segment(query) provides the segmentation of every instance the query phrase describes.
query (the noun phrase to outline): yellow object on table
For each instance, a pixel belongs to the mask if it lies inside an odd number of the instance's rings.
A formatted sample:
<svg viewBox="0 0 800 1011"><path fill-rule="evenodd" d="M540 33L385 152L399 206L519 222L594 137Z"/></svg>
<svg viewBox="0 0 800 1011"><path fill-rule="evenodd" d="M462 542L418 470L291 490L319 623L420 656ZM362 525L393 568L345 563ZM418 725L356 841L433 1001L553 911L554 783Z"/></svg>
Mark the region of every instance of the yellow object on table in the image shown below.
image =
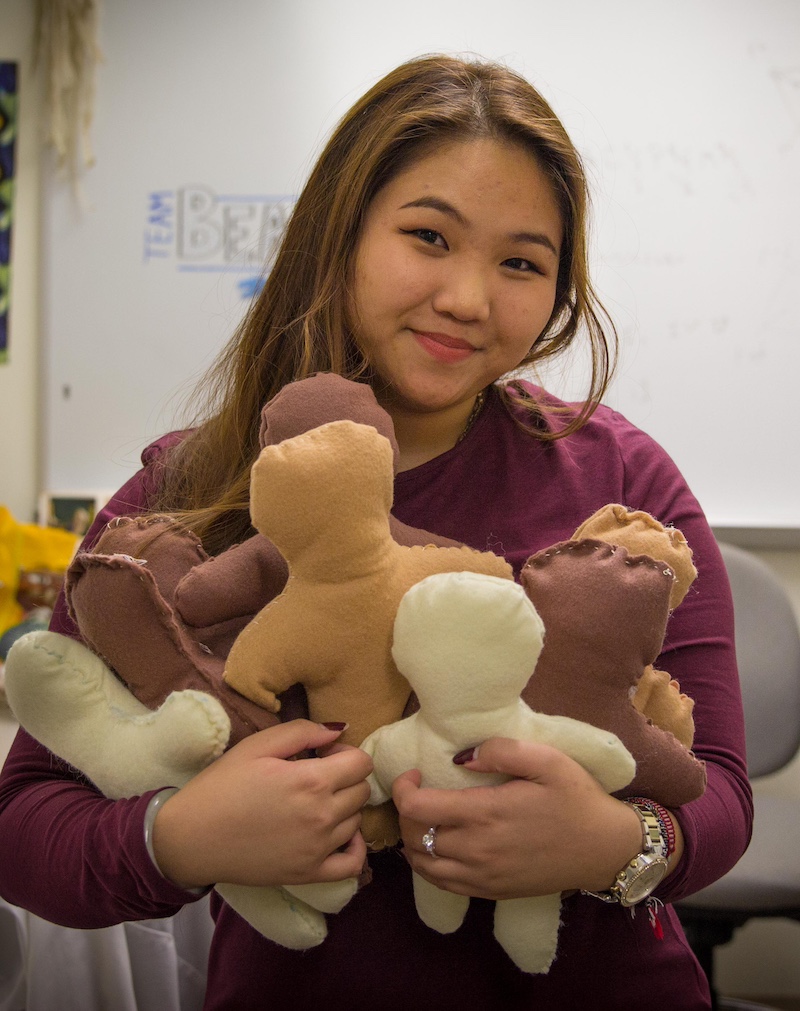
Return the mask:
<svg viewBox="0 0 800 1011"><path fill-rule="evenodd" d="M23 618L25 612L16 599L21 572L25 570L50 570L56 572L65 572L79 543L79 536L63 529L20 523L14 519L7 507L0 505L0 634L19 623Z"/></svg>

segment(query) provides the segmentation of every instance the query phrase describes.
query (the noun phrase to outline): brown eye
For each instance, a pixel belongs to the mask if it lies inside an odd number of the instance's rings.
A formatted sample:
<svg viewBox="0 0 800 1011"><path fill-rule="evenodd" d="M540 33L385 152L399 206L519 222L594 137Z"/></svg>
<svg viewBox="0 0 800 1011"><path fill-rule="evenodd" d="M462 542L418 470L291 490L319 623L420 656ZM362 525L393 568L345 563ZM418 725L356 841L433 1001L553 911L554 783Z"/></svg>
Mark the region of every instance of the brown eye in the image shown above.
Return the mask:
<svg viewBox="0 0 800 1011"><path fill-rule="evenodd" d="M537 267L530 261L526 259L518 257L514 257L503 261L503 265L520 272L532 272L541 273Z"/></svg>
<svg viewBox="0 0 800 1011"><path fill-rule="evenodd" d="M448 248L443 236L435 230L423 228L421 229L404 230L404 234L412 235L418 238L425 243L431 245L438 245L444 248Z"/></svg>

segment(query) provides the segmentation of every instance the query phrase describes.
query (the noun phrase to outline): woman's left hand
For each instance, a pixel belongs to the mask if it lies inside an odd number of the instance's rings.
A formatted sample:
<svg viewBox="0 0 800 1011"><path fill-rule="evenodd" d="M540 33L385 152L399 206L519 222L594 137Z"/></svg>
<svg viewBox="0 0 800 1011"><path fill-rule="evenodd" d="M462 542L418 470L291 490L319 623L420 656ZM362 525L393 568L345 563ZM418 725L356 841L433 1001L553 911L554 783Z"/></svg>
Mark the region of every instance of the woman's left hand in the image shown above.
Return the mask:
<svg viewBox="0 0 800 1011"><path fill-rule="evenodd" d="M616 872L641 850L642 837L639 818L631 808L607 794L594 777L568 756L550 746L497 737L487 740L464 768L478 772L500 772L516 778L498 786L480 786L458 790L420 788L421 774L414 769L396 778L392 794L399 813L404 852L413 870L436 886L460 894L496 899L548 894L575 889L604 890L612 885ZM436 828L436 857L427 853L421 838L432 827Z"/></svg>

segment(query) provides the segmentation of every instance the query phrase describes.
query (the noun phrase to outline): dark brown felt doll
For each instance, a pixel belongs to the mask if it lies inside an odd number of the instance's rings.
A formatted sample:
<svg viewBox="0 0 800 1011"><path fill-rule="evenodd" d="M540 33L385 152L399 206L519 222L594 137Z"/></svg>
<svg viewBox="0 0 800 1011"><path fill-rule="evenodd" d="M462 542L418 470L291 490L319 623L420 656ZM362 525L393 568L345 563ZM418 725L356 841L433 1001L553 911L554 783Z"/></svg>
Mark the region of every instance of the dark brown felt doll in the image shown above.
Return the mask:
<svg viewBox="0 0 800 1011"><path fill-rule="evenodd" d="M536 669L522 697L538 713L567 716L614 732L636 758L636 776L623 792L626 796L644 795L672 808L701 796L706 784L705 766L672 733L657 726L632 703L637 684L662 650L675 580L673 570L663 562L645 554L629 554L625 548L596 539L568 540L533 555L523 568L520 581L547 629ZM680 692L668 685L666 690L680 701Z"/></svg>
<svg viewBox="0 0 800 1011"><path fill-rule="evenodd" d="M67 575L67 600L84 640L103 658L140 701L155 710L171 692L189 688L210 693L222 703L231 721L230 746L254 731L276 724L277 716L228 687L221 676L232 642L257 612L284 589L288 572L286 561L272 542L259 533L215 557L209 557L195 535L166 516L149 516L115 519L90 552L78 554ZM334 420L347 419L372 426L388 439L396 463L397 451L391 419L379 406L370 387L332 374L321 374L286 386L262 410L261 446L272 445ZM454 541L405 525L390 515L390 530L397 544L454 546ZM282 719L307 715L302 691L297 686L282 697Z"/></svg>
<svg viewBox="0 0 800 1011"><path fill-rule="evenodd" d="M235 608L227 599L217 606L209 606L202 591L201 572L224 572L227 564L230 572L240 574L251 565L263 565L260 586L267 585L271 566L263 561L273 549L265 539L249 549L253 554L235 558L235 552L243 552L250 542L213 561L208 560L196 539L171 524L165 527L166 536L153 538L150 525L165 522L159 519L145 518L117 523L104 534L104 545L115 550L109 554L93 553L76 561L69 597L81 628L87 626L91 632L87 637L97 653L109 658L124 682L126 669L135 676L142 675L142 685L126 699L113 694L107 679L111 679L118 689L125 690L102 663L92 664L92 671L81 671L79 654L59 657L58 649L49 649L46 660L33 649L19 652L19 677L15 677L21 696L36 692L37 674L49 663L49 673L61 678L61 684L74 686L76 677L85 691L87 710L82 716L73 705L70 711L70 726L65 728L57 705L58 691L50 677L48 698L40 698L36 711L37 727L20 720L31 732L60 756L82 768L87 744L97 741L98 750L122 722L126 726L125 747L104 751L102 758L106 767L96 766L102 775L109 775L115 765L124 765L132 780L139 770L135 768L137 727L153 727L148 712L159 706L159 694L176 701L185 696L206 696L223 715L239 721L239 735L247 734L247 720L263 726L275 721L277 717L234 690L221 679L224 660L222 644L230 640L232 627L252 617L247 611L247 594L240 594ZM292 455L293 448L286 449L290 441L303 452L312 450L300 470L305 486L299 498L287 493L270 507L266 529L273 520L278 523L275 533L299 573L303 568L302 553L307 547L305 534L296 534L303 526L303 517L283 508L284 502L304 502L329 507L312 514L310 526L315 529L322 522L321 534L330 534L329 543L313 544L325 564L331 564L331 551L336 559L330 570L340 582L350 566L353 573L363 573L365 562L372 550L382 557L395 558L399 549L389 532L409 529L392 524L389 518L394 453L392 440L379 434L378 426L344 423L344 428L334 423L315 428L295 440L286 440L264 450L263 461L277 463ZM302 713L301 690L282 692L295 680L309 684L315 693L313 719L342 718L352 721L355 736L366 732L361 722L361 695L358 683L346 678L340 687L318 682L325 665L314 664L308 671L281 672L275 687L256 685L252 693L274 709L277 693L281 692L282 716L291 717L293 708ZM355 538L348 531L345 502L338 511L329 497L320 495L320 478L308 464L312 458L329 463L331 450L342 453L345 458L349 449L354 472L350 473L337 467L329 472L324 484L327 489L344 488L348 493L351 506L362 509L361 499L369 499L377 511ZM260 915L257 903L250 903L251 890L246 896L225 894L255 925L280 942L300 947L319 942L325 934L319 917L304 920L300 927L276 934L274 917ZM626 656L635 658L624 664L628 687L635 688L644 670L658 652L657 636L649 625L640 630L627 610L623 620L631 622L632 641L626 644ZM565 587L555 590L552 597L563 605L564 616L559 617L559 607L554 603L553 629L568 625L568 613L573 604L582 566L568 566L564 569ZM438 569L432 559L441 551L423 547L435 539L431 535L411 532L419 541L411 553L422 564L417 570L412 566L402 567L406 584ZM591 700L594 690L591 671L604 673L605 653L601 662L590 655L584 659L574 650L569 656L569 670L586 671L581 680L583 693ZM670 606L670 593L674 577L664 572L664 564L648 559L649 565L659 568L661 586L670 586L653 608L664 625ZM182 597L185 581L194 583L188 596L196 609L188 608L197 622L199 615L206 624L188 625L176 604ZM330 616L334 624L347 625L349 615L356 614L364 599L363 594L351 608L339 602L338 614ZM258 466L254 471L254 502L257 513L262 490L266 491L268 503L270 493L270 479L263 480ZM605 637L598 640L606 654L613 639L613 616L610 611L602 615ZM241 640L245 655L261 633L252 634L260 623L257 617L247 625L247 632ZM399 691L394 683L389 694L396 708L408 694L407 684ZM580 627L593 621L593 611L572 609ZM151 706L134 705L136 692L151 692L155 701ZM397 719L403 706L393 717L388 712L372 713L373 727L381 720ZM501 559L489 555L489 560L508 579L510 571ZM550 649L551 672L565 668L554 649ZM329 715L315 715L320 701L338 707ZM173 721L176 750L187 743L181 739L181 723ZM454 551L460 558L487 557L460 547ZM283 403L267 405L267 438L270 430L270 410L288 404L290 399L283 399ZM644 748L651 747L656 739L647 733L640 739ZM340 712L337 704L343 704L349 696L352 714ZM609 707L605 698L596 711L604 720ZM160 774L158 781L148 786L138 785L139 791L161 785L166 781ZM557 688L557 679L545 668L547 683ZM395 599L400 584L393 583L391 594L395 608L400 599ZM630 590L619 598L629 605L635 594ZM294 643L303 644L303 630L295 630ZM366 494L352 496L359 480ZM60 727L58 746L52 735L53 726ZM187 738L198 731L196 723L186 729ZM292 594L296 606L305 604L301 595ZM324 567L315 573L317 583L323 582ZM619 678L610 695L619 699ZM535 589L548 580L533 579L530 584ZM251 685L237 679L240 688L250 691ZM283 900L279 898L268 908L274 912ZM293 391L288 386L281 398L291 398ZM644 635L645 647L637 645L637 635ZM367 390L366 402L372 410L371 391ZM345 381L328 377L332 387ZM663 796L653 793L653 798L670 804ZM95 780L102 790L104 781L99 774ZM601 684L600 696L606 696L606 684ZM328 442L331 429L339 436ZM95 737L84 733L89 724ZM585 641L588 649L594 642L589 636ZM72 748L76 741L82 743L77 752ZM670 733L663 737L678 744ZM377 522L377 513L382 511L383 521ZM629 709L633 709L627 696L624 700ZM440 552L445 556L450 555L451 548ZM133 636L133 642L125 642L126 636ZM285 575L275 582L283 585ZM186 782L185 777L169 782ZM381 478L373 485L376 472ZM161 705L157 712L163 713L166 707ZM315 614L318 608L312 607L309 613ZM537 555L529 566L536 566ZM374 595L381 596L377 585ZM250 559L241 565L241 557ZM549 572L558 571L558 563ZM613 557L615 550L606 546ZM602 551L595 557L604 558Z"/></svg>

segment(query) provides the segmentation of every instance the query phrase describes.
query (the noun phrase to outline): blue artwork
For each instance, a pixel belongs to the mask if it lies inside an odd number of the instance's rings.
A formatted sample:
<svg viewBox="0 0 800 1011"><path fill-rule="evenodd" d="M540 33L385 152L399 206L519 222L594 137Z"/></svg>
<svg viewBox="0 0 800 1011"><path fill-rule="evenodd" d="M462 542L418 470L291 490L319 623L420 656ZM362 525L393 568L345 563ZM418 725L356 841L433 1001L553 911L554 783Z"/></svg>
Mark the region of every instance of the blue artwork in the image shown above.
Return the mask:
<svg viewBox="0 0 800 1011"><path fill-rule="evenodd" d="M275 255L294 205L294 198L261 195L219 194L207 186L194 185L153 191L148 194L146 224L143 235L143 261L147 264L164 264L186 273L223 273L236 275L236 289L243 300L252 299L260 291Z"/></svg>
<svg viewBox="0 0 800 1011"><path fill-rule="evenodd" d="M14 176L14 146L16 133L17 63L0 62L0 363L7 361L8 354L11 252L11 237L13 217Z"/></svg>

